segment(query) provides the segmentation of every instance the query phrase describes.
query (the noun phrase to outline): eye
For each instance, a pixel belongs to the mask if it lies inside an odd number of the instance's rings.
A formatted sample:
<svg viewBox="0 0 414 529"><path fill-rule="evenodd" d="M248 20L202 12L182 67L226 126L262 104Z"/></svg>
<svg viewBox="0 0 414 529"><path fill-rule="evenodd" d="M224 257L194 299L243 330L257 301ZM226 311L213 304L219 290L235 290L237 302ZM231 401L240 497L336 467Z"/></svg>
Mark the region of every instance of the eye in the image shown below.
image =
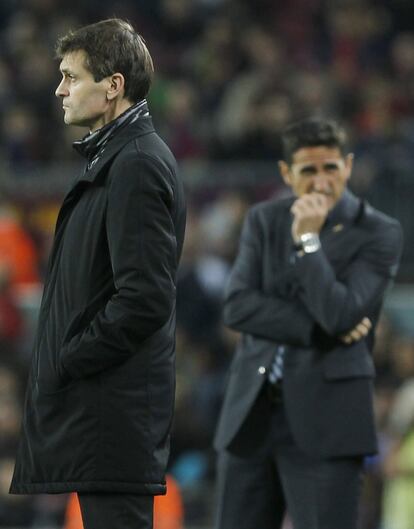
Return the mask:
<svg viewBox="0 0 414 529"><path fill-rule="evenodd" d="M332 173L332 172L336 172L338 169L338 165L333 163L329 164L324 165L325 171Z"/></svg>
<svg viewBox="0 0 414 529"><path fill-rule="evenodd" d="M311 176L315 174L316 172L316 171L315 167L309 166L301 169L300 173L304 176Z"/></svg>
<svg viewBox="0 0 414 529"><path fill-rule="evenodd" d="M68 79L71 81L75 80L75 75L70 73L66 73L66 71L63 75L63 77L65 80Z"/></svg>

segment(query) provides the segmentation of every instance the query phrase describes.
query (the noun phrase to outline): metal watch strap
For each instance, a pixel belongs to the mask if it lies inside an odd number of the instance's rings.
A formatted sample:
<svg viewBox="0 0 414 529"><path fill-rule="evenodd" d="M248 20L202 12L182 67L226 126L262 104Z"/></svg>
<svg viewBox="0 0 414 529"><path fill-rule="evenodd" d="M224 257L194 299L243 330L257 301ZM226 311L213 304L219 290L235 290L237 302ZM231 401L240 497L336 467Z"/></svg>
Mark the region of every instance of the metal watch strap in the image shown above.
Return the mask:
<svg viewBox="0 0 414 529"><path fill-rule="evenodd" d="M315 252L319 250L321 246L320 240L318 234L313 232L308 232L300 235L300 243L303 250L306 254Z"/></svg>

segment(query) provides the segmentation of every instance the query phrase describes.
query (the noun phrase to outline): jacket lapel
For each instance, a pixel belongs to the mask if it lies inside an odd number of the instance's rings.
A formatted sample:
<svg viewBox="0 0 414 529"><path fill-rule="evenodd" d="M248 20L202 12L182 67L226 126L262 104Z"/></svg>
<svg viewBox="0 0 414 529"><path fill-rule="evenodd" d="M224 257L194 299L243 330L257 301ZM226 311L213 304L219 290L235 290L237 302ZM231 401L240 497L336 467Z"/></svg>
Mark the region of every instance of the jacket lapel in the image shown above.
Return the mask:
<svg viewBox="0 0 414 529"><path fill-rule="evenodd" d="M349 234L349 230L353 228L363 208L363 202L347 189L346 189L338 203L329 215L321 231L320 237L322 245L326 254L331 258L336 256L340 257L344 251L344 247L343 242L345 237Z"/></svg>

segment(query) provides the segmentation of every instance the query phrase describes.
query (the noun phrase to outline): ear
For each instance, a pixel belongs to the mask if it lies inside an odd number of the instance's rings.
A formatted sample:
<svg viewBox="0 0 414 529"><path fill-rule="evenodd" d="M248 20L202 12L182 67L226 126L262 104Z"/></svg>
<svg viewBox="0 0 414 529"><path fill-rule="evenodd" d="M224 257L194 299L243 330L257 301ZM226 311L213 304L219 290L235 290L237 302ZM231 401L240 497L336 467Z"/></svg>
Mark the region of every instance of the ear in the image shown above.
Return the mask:
<svg viewBox="0 0 414 529"><path fill-rule="evenodd" d="M345 160L346 178L348 181L351 175L353 166L354 154L352 153L350 153L346 155Z"/></svg>
<svg viewBox="0 0 414 529"><path fill-rule="evenodd" d="M109 86L107 90L107 99L110 101L115 99L121 95L122 98L123 96L125 85L125 81L124 76L120 73L116 73L108 77L109 82Z"/></svg>
<svg viewBox="0 0 414 529"><path fill-rule="evenodd" d="M284 161L280 160L278 163L279 170L284 181L286 185L291 186L291 177L289 165Z"/></svg>

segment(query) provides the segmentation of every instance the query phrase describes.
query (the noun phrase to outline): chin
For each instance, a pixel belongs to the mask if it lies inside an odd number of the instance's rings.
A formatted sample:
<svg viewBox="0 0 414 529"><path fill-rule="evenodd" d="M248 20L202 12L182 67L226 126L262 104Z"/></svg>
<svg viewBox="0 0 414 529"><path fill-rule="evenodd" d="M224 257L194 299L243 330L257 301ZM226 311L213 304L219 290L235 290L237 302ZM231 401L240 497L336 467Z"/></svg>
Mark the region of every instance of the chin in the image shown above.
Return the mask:
<svg viewBox="0 0 414 529"><path fill-rule="evenodd" d="M66 116L66 114L64 118L64 123L67 125L69 125L81 127L87 127L88 125L84 122L81 120L77 120L77 119L70 116Z"/></svg>
<svg viewBox="0 0 414 529"><path fill-rule="evenodd" d="M66 113L65 112L64 119L64 123L68 125L71 124L72 124L72 120L70 116Z"/></svg>

